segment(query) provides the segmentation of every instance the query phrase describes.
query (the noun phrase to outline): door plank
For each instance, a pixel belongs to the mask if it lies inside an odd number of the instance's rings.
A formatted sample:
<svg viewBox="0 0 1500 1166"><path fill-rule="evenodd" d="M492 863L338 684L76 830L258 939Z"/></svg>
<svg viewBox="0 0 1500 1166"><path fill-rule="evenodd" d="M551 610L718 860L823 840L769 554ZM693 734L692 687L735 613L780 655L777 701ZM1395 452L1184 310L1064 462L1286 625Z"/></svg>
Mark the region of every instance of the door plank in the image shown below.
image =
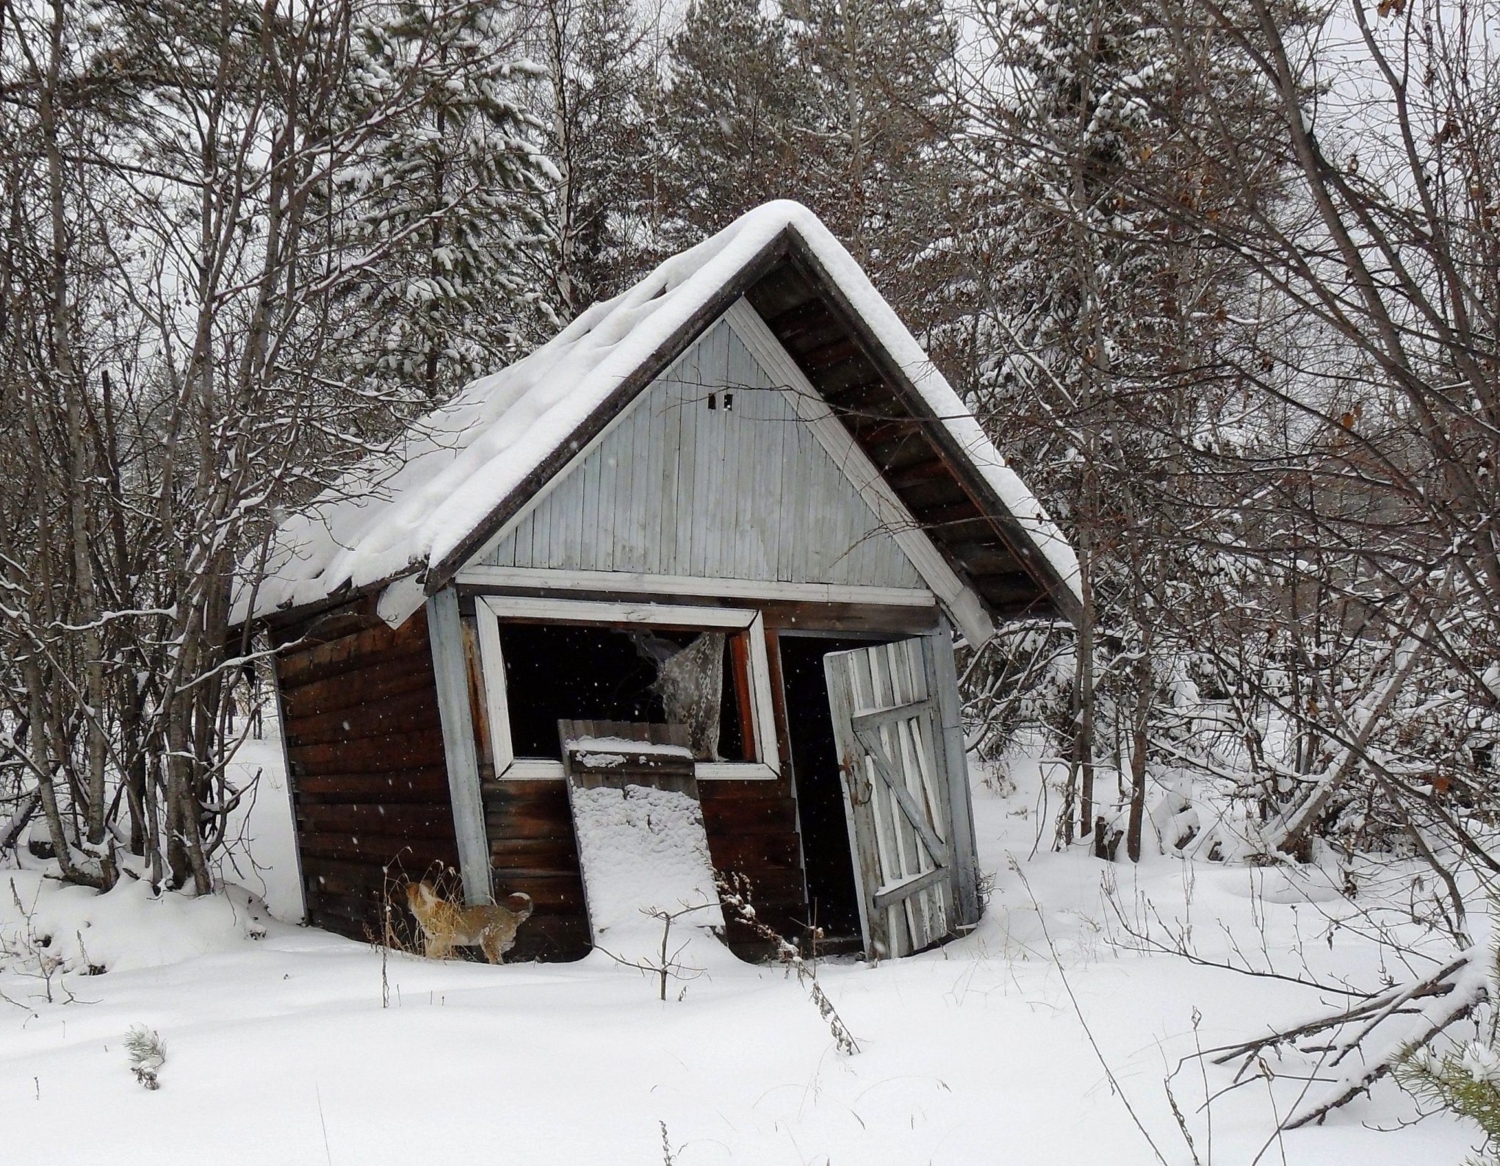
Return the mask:
<svg viewBox="0 0 1500 1166"><path fill-rule="evenodd" d="M935 832L923 811L910 794L904 784L893 772L882 743L878 739L863 733L857 733L858 738L868 751L876 772L889 790L895 802L901 809L905 819L921 840L930 855L944 866L950 862L949 849Z"/></svg>
<svg viewBox="0 0 1500 1166"><path fill-rule="evenodd" d="M911 876L903 881L887 884L878 891L874 897L877 906L883 908L906 898L916 895L938 885L949 877L948 872L940 867L935 867L923 873Z"/></svg>

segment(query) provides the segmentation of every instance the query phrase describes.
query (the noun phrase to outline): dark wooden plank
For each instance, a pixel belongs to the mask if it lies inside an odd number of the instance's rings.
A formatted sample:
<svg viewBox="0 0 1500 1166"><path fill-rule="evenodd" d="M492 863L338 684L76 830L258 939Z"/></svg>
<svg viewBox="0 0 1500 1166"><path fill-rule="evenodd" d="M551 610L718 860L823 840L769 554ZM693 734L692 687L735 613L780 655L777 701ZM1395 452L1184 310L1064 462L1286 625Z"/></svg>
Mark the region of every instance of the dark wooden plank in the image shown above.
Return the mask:
<svg viewBox="0 0 1500 1166"><path fill-rule="evenodd" d="M819 351L827 348L831 343L847 342L847 332L839 322L835 320L817 300L811 300L799 310L781 314L776 320L773 330L784 346L795 357L812 357Z"/></svg>
<svg viewBox="0 0 1500 1166"><path fill-rule="evenodd" d="M782 319L792 316L800 307L810 304L822 313L826 313L808 281L795 268L780 262L748 290L745 294L754 308L766 319Z"/></svg>
<svg viewBox="0 0 1500 1166"><path fill-rule="evenodd" d="M581 879L576 873L571 875L550 871L505 868L494 870L494 878L497 896L521 892L529 895L539 911L583 911L583 891Z"/></svg>
<svg viewBox="0 0 1500 1166"><path fill-rule="evenodd" d="M576 845L572 837L530 838L492 840L490 850L492 866L496 869L504 868L553 870L559 873L576 873L578 866Z"/></svg>
<svg viewBox="0 0 1500 1166"><path fill-rule="evenodd" d="M274 612L265 617L272 644L279 649L298 641L314 643L342 637L380 622L376 609L376 597L371 594L361 594L342 600L325 600L297 615L289 615L285 612Z"/></svg>
<svg viewBox="0 0 1500 1166"><path fill-rule="evenodd" d="M965 497L962 501L946 504L912 508L913 514L926 530L939 529L948 523L969 520L982 514L971 499Z"/></svg>
<svg viewBox="0 0 1500 1166"><path fill-rule="evenodd" d="M434 860L456 868L458 860L456 845L435 839L414 839L397 835L367 833L346 832L320 833L303 832L299 838L299 850L305 857L361 861L372 860L384 864L399 864L406 870L421 870Z"/></svg>
<svg viewBox="0 0 1500 1166"><path fill-rule="evenodd" d="M417 804L311 804L298 802L296 810L299 828L308 834L365 833L381 836L398 836L409 839L437 840L453 845L454 825L450 809L445 805Z"/></svg>
<svg viewBox="0 0 1500 1166"><path fill-rule="evenodd" d="M740 874L750 882L750 903L758 909L763 905L777 904L783 907L805 904L802 872L766 866L749 869L731 867L725 873Z"/></svg>
<svg viewBox="0 0 1500 1166"><path fill-rule="evenodd" d="M517 931L515 945L504 957L509 964L535 961L556 962L569 962L583 958L591 951L587 920L580 914L547 916L537 912Z"/></svg>
<svg viewBox="0 0 1500 1166"><path fill-rule="evenodd" d="M960 561L971 576L977 578L983 576L1019 576L1018 581L1030 580L1005 548L994 543L954 542L943 538L942 543Z"/></svg>
<svg viewBox="0 0 1500 1166"><path fill-rule="evenodd" d="M858 361L850 360L828 371L830 375L846 383L841 386L827 383L831 376L822 377L821 391L835 414L849 426L858 439L861 435L861 430L881 425L893 418L901 418L905 416L891 398L889 392L881 382L869 379L863 367Z"/></svg>
<svg viewBox="0 0 1500 1166"><path fill-rule="evenodd" d="M439 725L439 714L433 693L421 687L392 695L371 699L352 707L309 715L287 715L284 728L288 743L308 745L346 738L355 733L366 736L431 728Z"/></svg>
<svg viewBox="0 0 1500 1166"><path fill-rule="evenodd" d="M706 808L747 804L790 804L792 796L789 785L783 777L774 781L760 780L735 781L731 780L716 780L700 782L700 800Z"/></svg>
<svg viewBox="0 0 1500 1166"><path fill-rule="evenodd" d="M766 627L783 630L902 635L917 634L937 628L939 615L937 606L879 606L859 604L804 602L765 602L761 608Z"/></svg>
<svg viewBox="0 0 1500 1166"><path fill-rule="evenodd" d="M386 887L399 894L402 873L378 864L363 862L306 858L303 863L303 876L309 895L350 896L385 893Z"/></svg>
<svg viewBox="0 0 1500 1166"><path fill-rule="evenodd" d="M976 516L972 501L951 477L923 482L907 487L902 497L907 507L919 521L926 521L935 510L962 505L968 508L965 512L966 517Z"/></svg>
<svg viewBox="0 0 1500 1166"><path fill-rule="evenodd" d="M564 767L568 785L573 788L601 788L624 789L631 784L682 793L697 800L698 792L693 758L685 753L654 753L631 749L627 742L638 741L644 744L664 744L687 748L687 728L681 725L655 725L593 720L560 720L558 729L564 744Z"/></svg>
<svg viewBox="0 0 1500 1166"><path fill-rule="evenodd" d="M484 792L487 832L492 846L506 840L553 838L573 840L573 826L564 782L558 781L518 781L494 783L486 787Z"/></svg>
<svg viewBox="0 0 1500 1166"><path fill-rule="evenodd" d="M898 432L878 442L870 440L870 433L884 433L888 427L883 423L869 423L866 429L856 435L870 460L887 475L897 475L912 466L924 464L933 457L933 447L925 436L918 432L902 433ZM896 491L904 502L909 487ZM949 471L947 476L962 493L962 488Z"/></svg>
<svg viewBox="0 0 1500 1166"><path fill-rule="evenodd" d="M291 725L287 727L286 740L289 747L301 748L338 743L350 744L366 740L380 740L429 732L440 727L440 720L435 709L428 707L419 707L402 714L391 714L377 718L366 718L356 715L343 717L323 729L311 732L300 731Z"/></svg>
<svg viewBox="0 0 1500 1166"><path fill-rule="evenodd" d="M860 434L861 444L869 453L879 453L887 447L904 448L914 445L927 453L924 463L935 463L941 468L942 476L951 477L951 471L941 459L925 437L922 423L908 414L903 413L898 416L877 422L865 423ZM899 478L891 478L889 483L894 487L901 483ZM935 476L930 469L924 476Z"/></svg>
<svg viewBox="0 0 1500 1166"><path fill-rule="evenodd" d="M843 329L831 330L831 338L821 344L814 346L810 345L795 353L798 365L813 379L813 372L840 364L860 355L859 349Z"/></svg>
<svg viewBox="0 0 1500 1166"><path fill-rule="evenodd" d="M307 746L288 746L287 754L297 776L329 771L348 772L383 772L406 767L420 768L443 763L444 758L441 729L429 729L411 733L374 736Z"/></svg>
<svg viewBox="0 0 1500 1166"><path fill-rule="evenodd" d="M330 913L348 922L358 925L366 922L373 923L378 921L385 900L378 887L355 888L346 893L323 891L318 893L314 902L309 902L309 909Z"/></svg>
<svg viewBox="0 0 1500 1166"><path fill-rule="evenodd" d="M555 800L566 807L566 786L561 779L510 779L485 783L483 793L488 803L492 801L498 806L524 802L532 800Z"/></svg>
<svg viewBox="0 0 1500 1166"><path fill-rule="evenodd" d="M340 676L292 688L283 688L283 709L289 720L359 708L369 702L377 702L414 691L427 691L436 703L435 683L430 660L413 657L399 666L370 669L361 675L357 684L352 684L347 676Z"/></svg>
<svg viewBox="0 0 1500 1166"><path fill-rule="evenodd" d="M573 830L570 816L566 814L520 815L512 811L486 814L487 833L492 846L503 841L539 838L573 838Z"/></svg>
<svg viewBox="0 0 1500 1166"><path fill-rule="evenodd" d="M878 371L859 354L843 363L823 370L816 385L825 396L831 396L860 386L881 384L881 380Z"/></svg>
<svg viewBox="0 0 1500 1166"><path fill-rule="evenodd" d="M278 648L296 643L297 647L293 651L301 650L342 639L382 625L383 621L371 611L342 609L331 611L297 627L285 629L275 642Z"/></svg>
<svg viewBox="0 0 1500 1166"><path fill-rule="evenodd" d="M884 476L889 484L900 493L935 482L953 483L952 475L940 458L928 456L897 468L888 469ZM925 453L930 453L931 447L923 442L919 448Z"/></svg>
<svg viewBox="0 0 1500 1166"><path fill-rule="evenodd" d="M1050 606L1050 596L1035 580L1028 576L1007 575L996 577L974 577L972 581L976 589L988 603L1001 610L1028 610L1041 605Z"/></svg>
<svg viewBox="0 0 1500 1166"><path fill-rule="evenodd" d="M407 658L416 658L426 652L428 643L425 618L414 617L394 631L383 625L306 649L286 652L278 660L278 672L284 691L315 682Z"/></svg>
<svg viewBox="0 0 1500 1166"><path fill-rule="evenodd" d="M751 875L768 868L800 870L800 851L797 838L794 834L778 833L765 835L709 834L709 847L715 868L738 870Z"/></svg>
<svg viewBox="0 0 1500 1166"><path fill-rule="evenodd" d="M373 904L348 903L329 899L308 905L308 921L312 926L359 941L369 941L379 933L379 908Z"/></svg>
<svg viewBox="0 0 1500 1166"><path fill-rule="evenodd" d="M956 544L986 543L993 542L993 530L987 518L980 517L951 523L930 534L941 546L950 541Z"/></svg>
<svg viewBox="0 0 1500 1166"><path fill-rule="evenodd" d="M371 773L348 773L305 775L294 779L294 789L299 803L356 803L363 802L387 804L409 802L429 803L447 808L449 804L449 792L446 773L441 765Z"/></svg>
<svg viewBox="0 0 1500 1166"><path fill-rule="evenodd" d="M700 799L706 813L720 816L777 813L790 809L794 804L789 785L779 781L774 784L767 782L763 783L767 788L753 792L715 789L708 797ZM700 783L700 788L711 783Z"/></svg>
<svg viewBox="0 0 1500 1166"><path fill-rule="evenodd" d="M705 816L705 828L712 844L715 838L739 836L757 840L795 837L794 808L792 812L775 811L751 815L726 816L722 815Z"/></svg>

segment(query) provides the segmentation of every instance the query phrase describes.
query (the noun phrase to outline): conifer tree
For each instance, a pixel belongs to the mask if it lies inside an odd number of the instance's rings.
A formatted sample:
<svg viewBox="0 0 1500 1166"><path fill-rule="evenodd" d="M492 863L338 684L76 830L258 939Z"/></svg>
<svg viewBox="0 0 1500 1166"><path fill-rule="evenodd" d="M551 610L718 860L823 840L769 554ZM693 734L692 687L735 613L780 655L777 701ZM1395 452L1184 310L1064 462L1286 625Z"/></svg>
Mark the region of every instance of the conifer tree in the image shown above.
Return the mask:
<svg viewBox="0 0 1500 1166"><path fill-rule="evenodd" d="M483 0L407 0L357 28L351 43L361 83L347 95L346 116L356 120L393 88L406 88L417 97L375 134L365 161L335 174L332 197L350 235L344 246L362 248L373 258L360 279L349 327L376 332L361 344L360 371L396 388L419 387L423 400L437 400L470 378L501 366L533 346L557 319L548 279L556 254L545 206L558 174L544 153L543 125L526 104L528 86L538 71L521 56L517 22Z"/></svg>
<svg viewBox="0 0 1500 1166"><path fill-rule="evenodd" d="M671 41L657 145L659 170L654 201L659 214L658 248L665 254L699 241L744 212L771 199L802 197L807 187L806 127L814 97L806 74L797 68L781 16L765 14L757 0L694 0L680 32Z"/></svg>
<svg viewBox="0 0 1500 1166"><path fill-rule="evenodd" d="M642 17L630 0L540 0L531 34L547 72L544 102L548 110L548 151L559 173L550 213L557 246L555 277L558 300L571 313L632 283L649 261L648 242L652 232L648 204L652 183L651 123L659 97L659 54L654 25Z"/></svg>
<svg viewBox="0 0 1500 1166"><path fill-rule="evenodd" d="M939 301L933 294L950 279L942 251L933 245L944 237L955 180L953 139L958 127L953 103L946 98L954 78L956 34L939 0L792 0L786 8L795 67L808 78L812 94L802 141L809 162L803 197L845 243L908 322L924 330Z"/></svg>
<svg viewBox="0 0 1500 1166"><path fill-rule="evenodd" d="M985 97L965 110L973 131L968 143L976 183L964 193L959 233L977 313L973 334L978 360L965 378L981 413L1006 426L1009 451L1020 454L1068 522L1081 564L1084 615L1078 631L1069 715L1073 775L1059 835L1090 834L1110 791L1094 791L1094 766L1105 759L1125 778L1130 816L1124 831L1133 858L1140 851L1149 720L1177 663L1161 634L1168 584L1203 569L1182 559L1167 488L1192 475L1197 440L1216 409L1218 350L1228 306L1243 287L1247 269L1231 255L1197 249L1175 233L1161 204L1179 198L1207 205L1218 195L1174 151L1174 132L1189 85L1171 73L1166 33L1146 6L1125 0L1092 0L1079 6L1030 3L987 9L990 78L972 86Z"/></svg>

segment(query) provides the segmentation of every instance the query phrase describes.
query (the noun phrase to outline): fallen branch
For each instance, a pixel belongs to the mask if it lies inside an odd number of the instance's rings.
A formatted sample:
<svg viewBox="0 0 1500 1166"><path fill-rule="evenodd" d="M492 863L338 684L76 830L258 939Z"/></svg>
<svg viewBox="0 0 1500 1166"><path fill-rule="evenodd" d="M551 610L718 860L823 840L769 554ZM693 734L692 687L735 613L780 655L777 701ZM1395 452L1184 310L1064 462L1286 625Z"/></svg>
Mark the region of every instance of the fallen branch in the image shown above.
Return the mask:
<svg viewBox="0 0 1500 1166"><path fill-rule="evenodd" d="M1299 1102L1280 1124L1283 1129L1294 1129L1322 1119L1328 1113L1352 1100L1389 1072L1413 1047L1422 1045L1473 1010L1489 996L1487 970L1468 953L1458 956L1430 977L1398 984L1346 1010L1292 1026L1240 1044L1207 1050L1202 1055L1221 1065L1244 1058L1234 1077L1237 1083L1249 1069L1263 1067L1262 1052L1289 1045L1306 1054L1322 1054L1330 1067L1339 1065L1357 1051L1361 1054L1356 1066L1332 1079L1324 1092L1306 1104ZM1321 1033L1336 1034L1327 1045L1310 1045L1300 1043ZM1412 1018L1393 1024L1396 1017Z"/></svg>

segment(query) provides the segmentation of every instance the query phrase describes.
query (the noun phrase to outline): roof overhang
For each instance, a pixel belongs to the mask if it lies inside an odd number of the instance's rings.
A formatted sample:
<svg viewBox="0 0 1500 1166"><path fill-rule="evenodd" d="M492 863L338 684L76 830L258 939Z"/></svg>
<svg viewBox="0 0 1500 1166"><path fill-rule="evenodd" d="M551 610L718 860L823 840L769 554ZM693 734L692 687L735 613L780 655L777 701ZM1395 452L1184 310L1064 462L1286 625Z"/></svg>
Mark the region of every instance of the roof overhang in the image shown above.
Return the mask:
<svg viewBox="0 0 1500 1166"><path fill-rule="evenodd" d="M1074 556L1032 495L1006 467L977 423L848 254L807 211L789 203L760 208L724 232L725 239L760 215L762 243L727 254L712 251L717 239L703 245L717 271L697 270L695 296L654 330L655 346L593 390L563 439L555 440L464 533L443 541L441 556L423 566L420 560L360 581L324 573L334 583L318 598L303 589L304 602L282 605L264 616L277 624L309 616L415 576L426 595L436 594L552 480L716 320L743 298L751 306L962 581L996 622L1028 616L1061 616L1076 622L1081 608ZM636 291L601 308L607 321L613 304L625 304L635 320L655 302ZM591 334L572 325L559 341L578 342ZM666 264L647 280L659 280Z"/></svg>
<svg viewBox="0 0 1500 1166"><path fill-rule="evenodd" d="M493 513L425 574L426 592L440 591L523 507L713 323L743 297L756 311L962 580L997 621L1026 616L1059 615L1076 622L1082 605L1073 585L1042 552L941 417L937 415L907 373L851 303L794 227L783 229L688 318L599 405L565 445L552 452Z"/></svg>

